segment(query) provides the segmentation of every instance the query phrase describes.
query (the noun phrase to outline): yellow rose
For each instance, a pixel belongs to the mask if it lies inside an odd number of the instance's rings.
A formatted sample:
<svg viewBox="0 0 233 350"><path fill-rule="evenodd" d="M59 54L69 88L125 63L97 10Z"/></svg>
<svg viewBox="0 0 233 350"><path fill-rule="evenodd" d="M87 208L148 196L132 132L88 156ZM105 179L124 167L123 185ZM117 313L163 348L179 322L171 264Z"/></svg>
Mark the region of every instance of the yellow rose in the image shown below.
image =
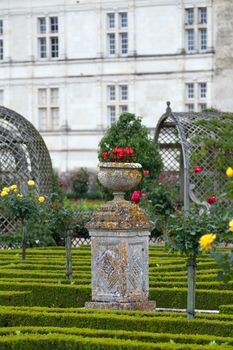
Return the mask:
<svg viewBox="0 0 233 350"><path fill-rule="evenodd" d="M229 230L233 232L233 218L229 223Z"/></svg>
<svg viewBox="0 0 233 350"><path fill-rule="evenodd" d="M29 187L31 187L35 186L35 182L33 180L29 180L27 183Z"/></svg>
<svg viewBox="0 0 233 350"><path fill-rule="evenodd" d="M1 197L4 197L8 195L8 191L3 190L1 193Z"/></svg>
<svg viewBox="0 0 233 350"><path fill-rule="evenodd" d="M5 187L1 190L8 193L10 190L8 187Z"/></svg>
<svg viewBox="0 0 233 350"><path fill-rule="evenodd" d="M228 167L226 171L226 175L229 177L233 177L233 168L232 167Z"/></svg>
<svg viewBox="0 0 233 350"><path fill-rule="evenodd" d="M216 238L216 235L211 233L203 235L200 239L199 242L201 249L202 250L209 251L212 247L213 242Z"/></svg>
<svg viewBox="0 0 233 350"><path fill-rule="evenodd" d="M40 196L38 199L39 202L42 203L46 200L45 199L43 196Z"/></svg>
<svg viewBox="0 0 233 350"><path fill-rule="evenodd" d="M19 198L22 198L24 196L21 194L17 194L18 199Z"/></svg>
<svg viewBox="0 0 233 350"><path fill-rule="evenodd" d="M11 186L10 189L15 190L17 190L17 185L15 184Z"/></svg>

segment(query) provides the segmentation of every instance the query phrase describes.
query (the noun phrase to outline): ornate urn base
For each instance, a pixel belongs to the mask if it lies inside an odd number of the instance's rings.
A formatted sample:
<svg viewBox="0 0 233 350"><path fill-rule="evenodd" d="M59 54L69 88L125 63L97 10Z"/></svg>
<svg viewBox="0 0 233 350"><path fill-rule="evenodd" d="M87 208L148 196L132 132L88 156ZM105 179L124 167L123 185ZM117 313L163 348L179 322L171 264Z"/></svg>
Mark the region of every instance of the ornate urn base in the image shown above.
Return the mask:
<svg viewBox="0 0 233 350"><path fill-rule="evenodd" d="M123 191L126 191L125 184L122 180L122 176L118 170L118 174L121 178L118 182L116 174L111 178L108 166L106 172L100 176L110 183L114 184L115 196L114 200L103 205L100 209L96 211L91 220L87 226L91 235L92 247L92 301L84 305L89 308L141 310L148 311L155 311L155 302L148 300L149 289L148 272L148 265L149 228L148 219L146 213L135 204L133 204L123 199ZM137 179L138 184L141 179L140 164L129 164L134 169L130 181L126 181L132 188L132 178ZM123 173L131 174L131 168L127 166L127 170ZM122 182L123 186L118 186L119 182ZM135 175L135 170L139 173Z"/></svg>

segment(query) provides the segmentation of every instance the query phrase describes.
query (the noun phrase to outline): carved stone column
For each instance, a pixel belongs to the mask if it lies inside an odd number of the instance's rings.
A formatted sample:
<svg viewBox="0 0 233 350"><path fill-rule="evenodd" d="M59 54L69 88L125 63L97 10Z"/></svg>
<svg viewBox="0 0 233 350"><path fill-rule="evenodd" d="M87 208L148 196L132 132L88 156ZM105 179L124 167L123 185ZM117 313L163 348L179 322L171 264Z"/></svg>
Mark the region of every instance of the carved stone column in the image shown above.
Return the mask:
<svg viewBox="0 0 233 350"><path fill-rule="evenodd" d="M133 204L123 199L123 193L117 189L114 200L105 204L96 212L87 226L89 230L92 240L92 301L84 305L89 308L114 309L144 310L151 311L155 310L155 302L148 300L149 289L148 270L149 263L148 259L149 234L149 225L146 213L135 204ZM131 178L138 177L137 184L142 178L138 174L134 176L132 170L129 170ZM104 176L109 179L110 175L108 170ZM137 170L140 175L140 166ZM113 175L116 181L117 175ZM133 163L127 164L133 166Z"/></svg>

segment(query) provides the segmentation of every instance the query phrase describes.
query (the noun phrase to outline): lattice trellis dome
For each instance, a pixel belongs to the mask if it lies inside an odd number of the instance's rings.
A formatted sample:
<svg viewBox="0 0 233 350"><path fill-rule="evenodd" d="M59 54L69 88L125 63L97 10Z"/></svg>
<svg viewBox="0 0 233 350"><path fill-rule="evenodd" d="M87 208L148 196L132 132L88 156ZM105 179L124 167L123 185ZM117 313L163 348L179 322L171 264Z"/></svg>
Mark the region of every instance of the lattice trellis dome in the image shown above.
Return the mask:
<svg viewBox="0 0 233 350"><path fill-rule="evenodd" d="M0 181L1 187L17 184L23 194L26 189L28 180L33 179L36 184L36 191L41 195L51 192L52 188L52 177L53 175L51 159L47 148L40 134L31 123L22 116L15 112L4 107L0 107ZM14 223L0 216L1 224L1 231L4 232L9 231L13 228Z"/></svg>
<svg viewBox="0 0 233 350"><path fill-rule="evenodd" d="M210 148L209 153L203 152L203 140L208 139L219 139L219 131L207 129L202 121L207 121L214 118L222 121L226 123L233 123L233 118L231 114L217 112L185 113L179 113L173 112L170 108L170 103L168 102L168 107L166 113L160 118L155 131L155 141L159 146L164 168L160 176L160 181L177 190L177 195L181 204L185 209L189 208L190 201L208 208L207 200L210 196L224 192L226 183L228 180L225 171L227 163L223 171L216 170L215 162L219 149ZM202 166L204 170L199 173L194 173L195 166ZM229 155L229 159L233 159L233 149ZM221 118L224 114L225 118ZM226 201L225 205L229 205Z"/></svg>

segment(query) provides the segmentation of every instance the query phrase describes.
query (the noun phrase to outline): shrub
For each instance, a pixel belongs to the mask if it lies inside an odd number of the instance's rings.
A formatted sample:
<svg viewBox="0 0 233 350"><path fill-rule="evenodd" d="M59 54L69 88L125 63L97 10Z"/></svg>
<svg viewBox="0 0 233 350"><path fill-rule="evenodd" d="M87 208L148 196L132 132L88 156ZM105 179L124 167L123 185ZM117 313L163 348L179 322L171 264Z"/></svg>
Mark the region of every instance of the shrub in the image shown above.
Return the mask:
<svg viewBox="0 0 233 350"><path fill-rule="evenodd" d="M102 139L99 144L98 157L100 161L104 161L103 152L108 152L116 147L127 148L133 148L134 152L134 161L139 163L142 165L143 169L148 171L147 180L154 180L158 178L159 173L162 168L162 163L158 148L154 141L150 137L148 129L142 125L142 119L130 113L123 113L115 123L107 130L106 135ZM144 179L139 187L143 188Z"/></svg>

